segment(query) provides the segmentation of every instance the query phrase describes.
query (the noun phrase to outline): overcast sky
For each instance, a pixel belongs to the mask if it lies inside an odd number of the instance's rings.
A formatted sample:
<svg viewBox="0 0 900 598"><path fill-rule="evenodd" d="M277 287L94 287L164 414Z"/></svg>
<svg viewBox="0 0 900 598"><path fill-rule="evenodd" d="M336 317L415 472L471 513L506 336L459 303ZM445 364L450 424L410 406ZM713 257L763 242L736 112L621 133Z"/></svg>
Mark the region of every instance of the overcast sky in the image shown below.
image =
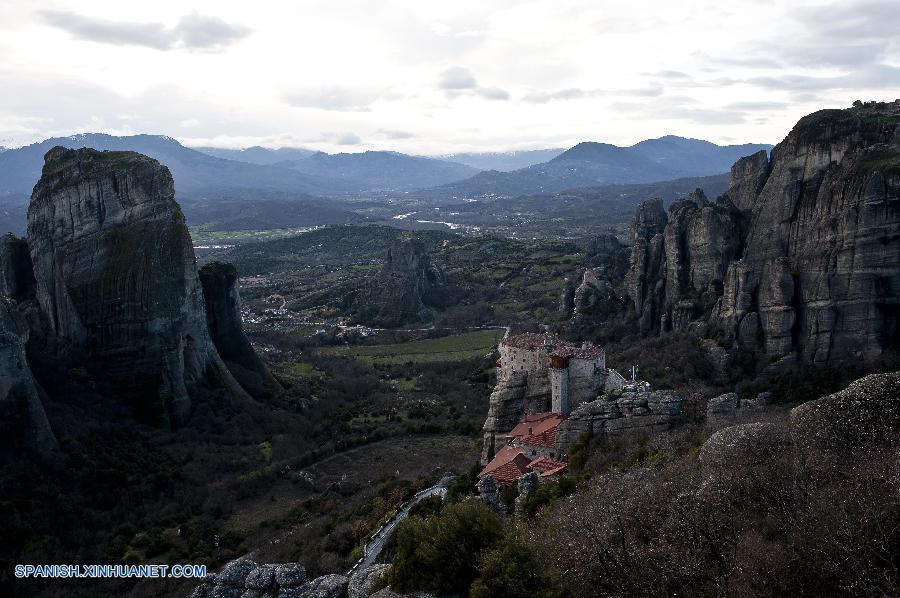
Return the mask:
<svg viewBox="0 0 900 598"><path fill-rule="evenodd" d="M249 146L303 146L330 151L359 151L378 148L420 153L566 147L585 139L628 145L645 138L674 134L727 143L780 141L800 116L824 107L846 107L856 98L890 100L900 97L900 12L896 0L690 1L512 0L271 0L241 1L1 0L0 13L0 145L17 146L53 136L84 132L168 134L190 145Z"/></svg>

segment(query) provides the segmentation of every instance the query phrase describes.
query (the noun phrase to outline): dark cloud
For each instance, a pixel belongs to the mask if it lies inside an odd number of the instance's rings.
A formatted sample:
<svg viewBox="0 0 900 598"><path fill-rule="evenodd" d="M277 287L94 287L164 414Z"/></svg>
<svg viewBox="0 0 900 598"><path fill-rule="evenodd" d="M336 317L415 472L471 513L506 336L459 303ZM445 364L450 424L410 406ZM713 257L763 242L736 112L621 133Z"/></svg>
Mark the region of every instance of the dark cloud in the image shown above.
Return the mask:
<svg viewBox="0 0 900 598"><path fill-rule="evenodd" d="M508 92L502 88L489 86L481 86L472 72L467 68L455 66L444 70L439 76L437 85L438 89L443 90L450 99L461 95L473 95L491 100L508 100L510 96Z"/></svg>
<svg viewBox="0 0 900 598"><path fill-rule="evenodd" d="M368 90L355 90L337 86L321 87L296 91L285 95L285 100L290 104L296 107L317 109L342 112L364 112L370 110L370 105L379 98L379 93Z"/></svg>
<svg viewBox="0 0 900 598"><path fill-rule="evenodd" d="M361 142L361 138L357 134L350 132L344 133L338 136L336 140L336 144L346 146L359 145Z"/></svg>
<svg viewBox="0 0 900 598"><path fill-rule="evenodd" d="M475 91L478 95L486 99L495 100L509 100L510 95L506 90L495 87L478 87Z"/></svg>
<svg viewBox="0 0 900 598"><path fill-rule="evenodd" d="M102 44L142 46L164 51L176 49L217 50L229 45L249 35L251 30L243 26L230 24L217 17L192 13L181 18L175 27L168 28L159 23L142 23L119 21L81 15L66 11L47 10L40 13L45 23L67 32L75 38Z"/></svg>
<svg viewBox="0 0 900 598"><path fill-rule="evenodd" d="M438 82L438 88L444 90L450 90L454 91L463 90L474 89L478 87L477 81L472 72L466 68L460 67L452 67L445 70L440 74Z"/></svg>

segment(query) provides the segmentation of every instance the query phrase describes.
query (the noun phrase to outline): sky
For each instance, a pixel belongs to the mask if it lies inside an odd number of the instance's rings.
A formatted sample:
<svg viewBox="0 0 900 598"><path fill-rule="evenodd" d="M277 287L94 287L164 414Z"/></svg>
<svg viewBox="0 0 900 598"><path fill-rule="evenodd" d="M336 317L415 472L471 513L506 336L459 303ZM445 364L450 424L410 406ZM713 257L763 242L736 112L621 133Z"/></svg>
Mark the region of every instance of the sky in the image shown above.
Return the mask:
<svg viewBox="0 0 900 598"><path fill-rule="evenodd" d="M900 99L900 11L895 0L692 1L512 0L279 0L233 1L1 0L0 15L0 146L15 147L51 137L86 132L167 134L188 145L306 147L330 152L381 149L435 155L466 151L499 151L571 146L586 139L624 145L667 134L706 139L718 143L779 142L801 116L822 108L849 106L855 99Z"/></svg>

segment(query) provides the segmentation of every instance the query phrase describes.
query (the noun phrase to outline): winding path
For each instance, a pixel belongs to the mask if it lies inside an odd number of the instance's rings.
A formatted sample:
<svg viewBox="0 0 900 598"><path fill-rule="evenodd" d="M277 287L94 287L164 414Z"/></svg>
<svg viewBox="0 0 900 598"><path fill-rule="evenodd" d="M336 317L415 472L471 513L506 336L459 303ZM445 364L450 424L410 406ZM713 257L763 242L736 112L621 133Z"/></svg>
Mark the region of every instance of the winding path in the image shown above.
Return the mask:
<svg viewBox="0 0 900 598"><path fill-rule="evenodd" d="M373 564L396 529L397 525L408 517L410 510L423 499L432 496L445 496L447 491L447 485L456 478L452 474L441 479L436 485L420 491L412 498L401 506L397 514L373 535L372 540L365 546L363 556L348 572L348 576L352 575L356 570Z"/></svg>

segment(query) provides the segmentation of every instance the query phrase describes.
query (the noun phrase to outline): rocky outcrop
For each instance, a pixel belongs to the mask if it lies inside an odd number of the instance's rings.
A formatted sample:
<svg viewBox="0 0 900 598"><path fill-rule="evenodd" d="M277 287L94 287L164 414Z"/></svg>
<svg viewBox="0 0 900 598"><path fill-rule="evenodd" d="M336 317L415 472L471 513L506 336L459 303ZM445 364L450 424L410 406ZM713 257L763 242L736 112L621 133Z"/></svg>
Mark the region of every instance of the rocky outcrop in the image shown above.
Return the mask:
<svg viewBox="0 0 900 598"><path fill-rule="evenodd" d="M22 301L32 296L35 282L28 246L24 239L18 238L11 234L7 234L0 237L0 297L4 296L9 297L17 301Z"/></svg>
<svg viewBox="0 0 900 598"><path fill-rule="evenodd" d="M377 276L367 282L362 290L355 294L351 310L357 314L360 320L373 325L393 327L430 321L433 316L428 306L440 304L441 300L438 295L443 282L442 273L431 261L422 243L417 240L400 238L394 240L389 250L385 264Z"/></svg>
<svg viewBox="0 0 900 598"><path fill-rule="evenodd" d="M28 241L36 282L36 298L47 325L46 352L64 361L84 366L113 391L129 400L144 413L180 423L190 411L192 397L205 389L220 388L231 394L243 394L217 354L208 331L203 296L198 278L191 240L181 211L174 199L173 181L169 170L153 159L131 152L99 152L91 149L69 150L58 146L47 153L42 175L34 189L28 212Z"/></svg>
<svg viewBox="0 0 900 598"><path fill-rule="evenodd" d="M350 576L348 586L348 598L368 598L372 592L374 585L384 577L390 568L390 564L375 564L360 569L356 571Z"/></svg>
<svg viewBox="0 0 900 598"><path fill-rule="evenodd" d="M876 358L897 339L900 324L900 159L900 111L895 104L868 104L845 110L823 110L803 118L768 157L762 152L740 159L732 169L729 191L714 203L694 200L674 203L661 230L660 203L655 201L640 206L632 226L632 253L627 287L640 328L645 331L681 329L694 317L713 324L726 345L764 353L778 366L795 361L820 364Z"/></svg>
<svg viewBox="0 0 900 598"><path fill-rule="evenodd" d="M236 269L231 263L213 262L203 266L199 271L199 277L202 287L205 304L206 319L210 335L218 353L240 384L252 395L257 397L267 392L277 392L282 389L257 354L244 333L240 309L240 299L238 287L238 274Z"/></svg>
<svg viewBox="0 0 900 598"><path fill-rule="evenodd" d="M25 346L28 339L28 330L25 322L18 310L16 302L7 297L0 297L0 428L3 446L14 451L21 447L45 456L57 449L57 442L46 416L39 393L27 360Z"/></svg>
<svg viewBox="0 0 900 598"><path fill-rule="evenodd" d="M747 165L747 177L766 179L752 202L741 202L751 214L742 261L728 277L732 283L715 313L717 323L740 345L760 348L776 359L795 354L805 362L824 363L877 357L897 337L900 314L900 160L900 110L878 105L841 110L823 110L801 119L784 141L773 149L770 162ZM733 181L729 195L745 193L744 178Z"/></svg>
<svg viewBox="0 0 900 598"><path fill-rule="evenodd" d="M593 437L614 436L624 434L652 434L667 430L679 421L682 411L683 398L670 390L651 391L646 383L630 383L620 392L606 394L597 400L583 404L572 411L568 419L560 424L557 434L556 445L559 450L568 453L586 434Z"/></svg>
<svg viewBox="0 0 900 598"><path fill-rule="evenodd" d="M516 371L499 378L489 398L488 405L488 412L483 429L483 446L481 459L483 463L489 463L492 449L497 450L505 444L506 440L505 436L524 416L548 410L550 405L551 389L548 370L544 367L533 371Z"/></svg>
<svg viewBox="0 0 900 598"><path fill-rule="evenodd" d="M864 461L869 453L889 450L900 445L900 372L886 374L872 374L856 381L843 390L814 401L810 401L792 409L790 414L791 434L794 444L803 450L808 465L818 468L827 468L831 463L856 459Z"/></svg>
<svg viewBox="0 0 900 598"><path fill-rule="evenodd" d="M642 330L677 331L685 330L692 320L711 310L720 295L728 265L740 254L742 217L740 213L726 197L710 203L701 189L697 189L686 198L671 205L663 223L661 201L653 200L640 206L632 230L632 252L637 252L632 258L628 278L628 290ZM652 219L645 216L648 212L653 214Z"/></svg>

